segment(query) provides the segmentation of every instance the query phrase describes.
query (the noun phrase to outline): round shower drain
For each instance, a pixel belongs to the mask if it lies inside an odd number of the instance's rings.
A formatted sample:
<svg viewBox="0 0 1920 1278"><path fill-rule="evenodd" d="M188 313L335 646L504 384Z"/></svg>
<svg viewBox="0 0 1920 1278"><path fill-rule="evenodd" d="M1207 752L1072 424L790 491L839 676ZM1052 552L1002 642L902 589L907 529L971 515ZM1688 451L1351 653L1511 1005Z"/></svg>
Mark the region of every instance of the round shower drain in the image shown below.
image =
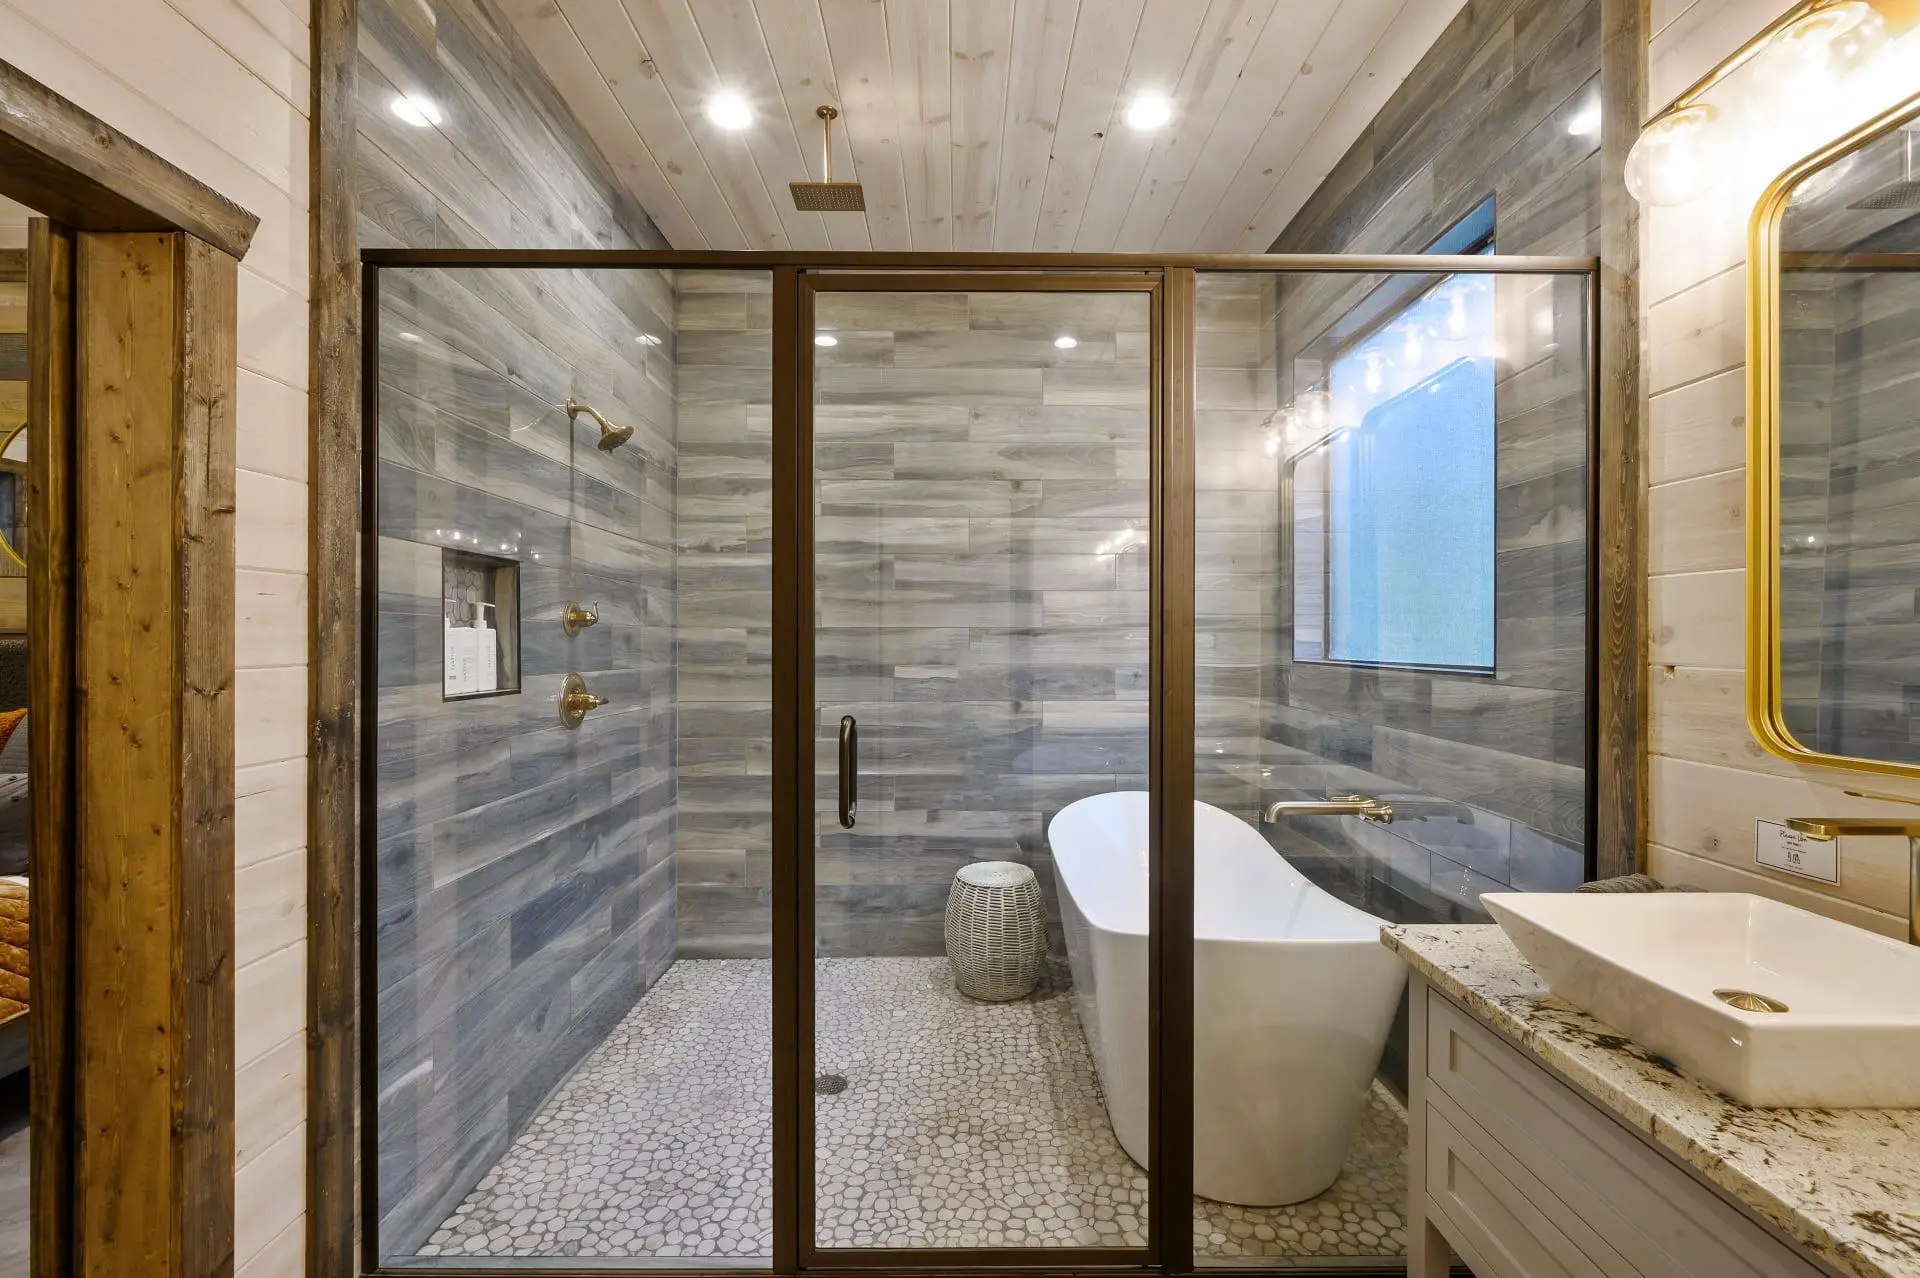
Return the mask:
<svg viewBox="0 0 1920 1278"><path fill-rule="evenodd" d="M1749 991L1734 989L1717 989L1712 992L1723 1002L1739 1010L1760 1013L1783 1013L1789 1010L1788 1005L1772 998Z"/></svg>
<svg viewBox="0 0 1920 1278"><path fill-rule="evenodd" d="M838 1074L826 1073L817 1075L814 1086L817 1095L836 1095L842 1093L848 1087L848 1082L845 1076Z"/></svg>

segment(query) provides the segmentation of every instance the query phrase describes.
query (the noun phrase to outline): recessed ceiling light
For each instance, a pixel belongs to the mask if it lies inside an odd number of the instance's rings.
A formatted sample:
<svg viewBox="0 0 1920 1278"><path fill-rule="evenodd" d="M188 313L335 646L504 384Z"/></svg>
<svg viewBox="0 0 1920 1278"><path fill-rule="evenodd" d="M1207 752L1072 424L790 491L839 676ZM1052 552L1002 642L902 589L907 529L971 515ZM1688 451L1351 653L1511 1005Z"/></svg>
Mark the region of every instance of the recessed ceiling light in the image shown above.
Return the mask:
<svg viewBox="0 0 1920 1278"><path fill-rule="evenodd" d="M636 342L644 346L657 346L661 344L661 339L657 336L651 333L646 333L642 332L635 338Z"/></svg>
<svg viewBox="0 0 1920 1278"><path fill-rule="evenodd" d="M398 334L400 340L410 343L421 343L424 339L417 333L410 331L403 331Z"/></svg>
<svg viewBox="0 0 1920 1278"><path fill-rule="evenodd" d="M391 112L403 121L416 127L428 127L437 126L443 122L443 114L432 100L423 96L402 94L395 97L390 104Z"/></svg>
<svg viewBox="0 0 1920 1278"><path fill-rule="evenodd" d="M823 347L830 347L837 346L838 342L837 338L831 334L825 333L816 334L814 341L816 346Z"/></svg>
<svg viewBox="0 0 1920 1278"><path fill-rule="evenodd" d="M1124 119L1129 126L1137 130L1152 130L1162 127L1170 121L1172 113L1172 103L1163 95L1156 93L1144 93L1135 97L1125 111Z"/></svg>
<svg viewBox="0 0 1920 1278"><path fill-rule="evenodd" d="M1078 346L1077 339L1070 335L1060 335L1054 341L1054 345L1060 349L1071 349Z"/></svg>
<svg viewBox="0 0 1920 1278"><path fill-rule="evenodd" d="M748 102L735 92L720 92L709 98L704 109L707 117L714 125L730 130L740 130L750 126L755 115Z"/></svg>

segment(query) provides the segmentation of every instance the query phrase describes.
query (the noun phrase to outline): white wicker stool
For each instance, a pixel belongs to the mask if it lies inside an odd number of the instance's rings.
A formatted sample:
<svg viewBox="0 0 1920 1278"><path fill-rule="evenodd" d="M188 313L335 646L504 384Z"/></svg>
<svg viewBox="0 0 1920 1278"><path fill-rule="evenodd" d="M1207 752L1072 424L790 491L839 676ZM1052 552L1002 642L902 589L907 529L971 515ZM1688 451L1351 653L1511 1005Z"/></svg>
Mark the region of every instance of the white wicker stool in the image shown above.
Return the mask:
<svg viewBox="0 0 1920 1278"><path fill-rule="evenodd" d="M995 861L969 864L956 872L945 916L945 941L957 988L965 995L987 1001L1005 1001L1028 996L1036 985L1045 950L1045 920L1041 891L1031 868L1015 862Z"/></svg>

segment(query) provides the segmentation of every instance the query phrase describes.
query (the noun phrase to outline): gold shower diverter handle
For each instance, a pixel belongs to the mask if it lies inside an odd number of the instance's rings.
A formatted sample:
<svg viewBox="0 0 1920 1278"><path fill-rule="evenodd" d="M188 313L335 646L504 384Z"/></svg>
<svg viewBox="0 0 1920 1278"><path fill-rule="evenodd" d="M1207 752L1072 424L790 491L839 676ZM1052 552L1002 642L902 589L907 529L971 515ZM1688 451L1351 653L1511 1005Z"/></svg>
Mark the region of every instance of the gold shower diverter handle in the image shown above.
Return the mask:
<svg viewBox="0 0 1920 1278"><path fill-rule="evenodd" d="M589 711L609 703L607 699L598 697L590 693L583 678L577 673L569 673L565 678L558 703L561 722L567 729L577 729Z"/></svg>

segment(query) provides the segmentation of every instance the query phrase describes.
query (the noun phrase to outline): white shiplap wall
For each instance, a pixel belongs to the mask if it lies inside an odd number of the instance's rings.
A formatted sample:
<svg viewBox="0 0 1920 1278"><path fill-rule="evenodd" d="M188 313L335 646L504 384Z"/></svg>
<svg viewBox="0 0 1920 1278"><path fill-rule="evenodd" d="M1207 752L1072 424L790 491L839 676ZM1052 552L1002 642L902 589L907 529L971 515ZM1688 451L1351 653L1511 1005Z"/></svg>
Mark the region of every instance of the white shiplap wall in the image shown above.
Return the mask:
<svg viewBox="0 0 1920 1278"><path fill-rule="evenodd" d="M1731 194L1644 213L1641 288L1647 377L1650 684L1650 872L1670 882L1760 892L1891 934L1904 934L1907 862L1904 840L1848 839L1841 849L1841 885L1832 889L1755 866L1755 820L1797 816L1912 812L1845 795L1848 786L1920 797L1920 785L1857 773L1794 765L1762 751L1745 723L1746 237L1753 201L1772 173L1743 174ZM1649 100L1656 111L1784 11L1790 0L1652 0L1649 53ZM1735 128L1756 127L1732 107L1727 122ZM1833 136L1855 121L1835 120ZM1777 173L1786 156L1768 161Z"/></svg>
<svg viewBox="0 0 1920 1278"><path fill-rule="evenodd" d="M236 653L237 897L236 1264L240 1278L290 1278L303 1270L304 1153L306 578L308 0L0 0L0 55L260 216L261 226L240 271Z"/></svg>

